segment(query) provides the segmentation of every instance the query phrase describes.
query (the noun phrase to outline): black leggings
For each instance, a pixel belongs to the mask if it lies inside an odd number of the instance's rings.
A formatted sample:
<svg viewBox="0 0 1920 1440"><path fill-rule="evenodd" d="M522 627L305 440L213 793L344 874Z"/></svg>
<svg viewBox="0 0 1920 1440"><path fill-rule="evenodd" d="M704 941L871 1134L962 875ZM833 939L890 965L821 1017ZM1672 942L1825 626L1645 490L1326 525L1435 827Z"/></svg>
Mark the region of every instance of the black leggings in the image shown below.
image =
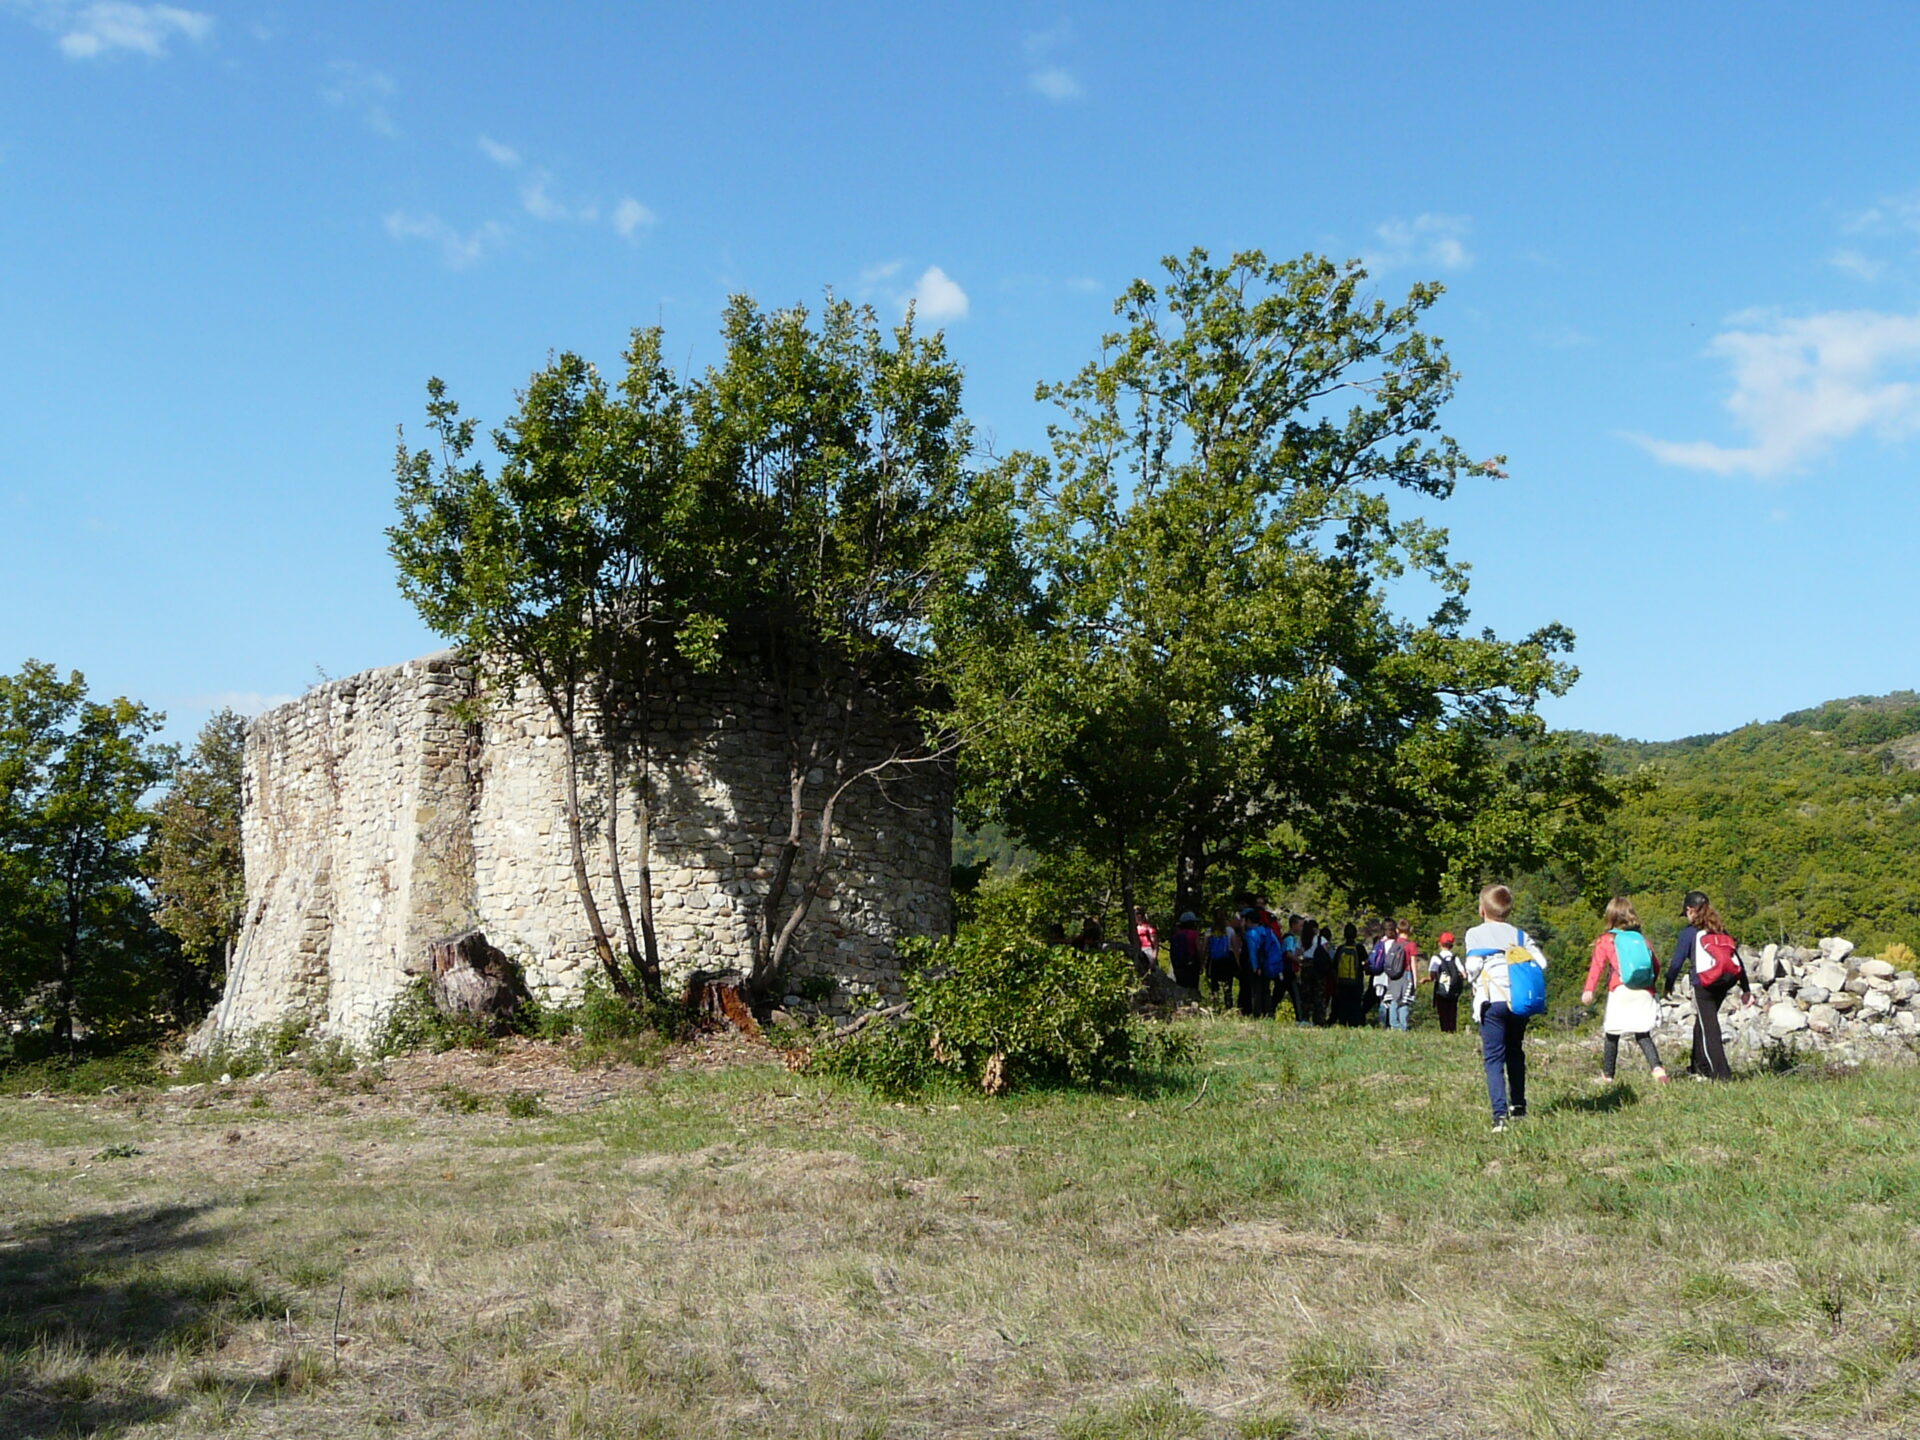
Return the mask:
<svg viewBox="0 0 1920 1440"><path fill-rule="evenodd" d="M1610 1079L1615 1075L1620 1041L1622 1036L1607 1033L1604 1038L1603 1059L1603 1074ZM1662 1068L1656 1044L1650 1033L1641 1033L1633 1036L1651 1069L1658 1070Z"/></svg>
<svg viewBox="0 0 1920 1440"><path fill-rule="evenodd" d="M1725 1053L1719 1020L1719 1009L1736 981L1729 980L1711 988L1696 986L1694 992L1696 1015L1689 1069L1693 1073L1722 1080L1731 1078L1731 1069Z"/></svg>

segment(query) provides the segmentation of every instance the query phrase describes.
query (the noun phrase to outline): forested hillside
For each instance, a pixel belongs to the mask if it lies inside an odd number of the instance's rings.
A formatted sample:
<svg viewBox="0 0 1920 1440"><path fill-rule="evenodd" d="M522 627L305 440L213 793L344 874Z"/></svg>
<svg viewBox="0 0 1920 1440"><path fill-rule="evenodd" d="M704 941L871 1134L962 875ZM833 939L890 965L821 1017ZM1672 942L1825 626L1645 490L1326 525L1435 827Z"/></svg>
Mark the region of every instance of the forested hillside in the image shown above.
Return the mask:
<svg viewBox="0 0 1920 1440"><path fill-rule="evenodd" d="M1920 694L1902 690L1886 696L1838 700L1720 735L1653 743L1587 736L1617 774L1642 769L1659 780L1616 816L1623 847L1617 876L1621 890L1642 897L1671 897L1676 912L1678 895L1694 886L1710 892L1742 939L1796 938L1843 933L1870 950L1894 940L1920 945Z"/></svg>

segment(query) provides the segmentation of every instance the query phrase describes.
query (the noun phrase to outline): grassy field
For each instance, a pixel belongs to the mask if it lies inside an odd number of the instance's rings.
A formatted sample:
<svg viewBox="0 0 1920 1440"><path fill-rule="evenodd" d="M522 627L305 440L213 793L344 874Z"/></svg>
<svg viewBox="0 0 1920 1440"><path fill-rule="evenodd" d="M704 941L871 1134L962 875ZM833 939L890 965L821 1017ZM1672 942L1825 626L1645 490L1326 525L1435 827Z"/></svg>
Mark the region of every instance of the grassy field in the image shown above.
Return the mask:
<svg viewBox="0 0 1920 1440"><path fill-rule="evenodd" d="M447 1057L336 1077L291 1075L191 1092L0 1100L0 1435L573 1436L1544 1437L1913 1436L1920 1425L1920 1068L1757 1076L1729 1085L1652 1087L1627 1057L1624 1084L1595 1087L1593 1046L1567 1037L1537 1043L1531 1117L1494 1136L1469 1036L1326 1032L1208 1019L1195 1071L1131 1093L888 1104L723 1045L575 1085L544 1050Z"/></svg>

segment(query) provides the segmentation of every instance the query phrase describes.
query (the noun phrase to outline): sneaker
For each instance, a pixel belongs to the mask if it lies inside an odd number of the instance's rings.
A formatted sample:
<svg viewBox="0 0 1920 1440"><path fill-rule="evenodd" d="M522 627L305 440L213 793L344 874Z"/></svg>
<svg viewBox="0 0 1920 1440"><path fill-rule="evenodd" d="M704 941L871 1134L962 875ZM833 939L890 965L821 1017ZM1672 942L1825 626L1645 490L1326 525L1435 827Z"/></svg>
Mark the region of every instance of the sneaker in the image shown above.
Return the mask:
<svg viewBox="0 0 1920 1440"><path fill-rule="evenodd" d="M1506 1119L1497 1119L1493 1122L1492 1129L1492 1133L1502 1133L1506 1131L1508 1127Z"/></svg>
<svg viewBox="0 0 1920 1440"><path fill-rule="evenodd" d="M1527 1112L1524 1107L1512 1109L1509 1113L1509 1119L1516 1120L1526 1118Z"/></svg>
<svg viewBox="0 0 1920 1440"><path fill-rule="evenodd" d="M1615 1083L1613 1076L1604 1074L1593 1077L1592 1083L1598 1086L1609 1086Z"/></svg>

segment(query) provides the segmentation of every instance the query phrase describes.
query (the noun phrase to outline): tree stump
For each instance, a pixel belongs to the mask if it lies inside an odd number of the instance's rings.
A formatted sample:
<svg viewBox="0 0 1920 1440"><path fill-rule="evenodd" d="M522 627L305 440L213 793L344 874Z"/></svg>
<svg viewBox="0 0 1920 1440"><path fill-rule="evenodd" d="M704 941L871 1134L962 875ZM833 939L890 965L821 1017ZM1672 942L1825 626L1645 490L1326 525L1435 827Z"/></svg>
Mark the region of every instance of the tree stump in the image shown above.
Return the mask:
<svg viewBox="0 0 1920 1440"><path fill-rule="evenodd" d="M476 929L429 942L427 970L431 999L443 1014L491 1022L509 1021L528 996L517 966L487 940L484 932Z"/></svg>
<svg viewBox="0 0 1920 1440"><path fill-rule="evenodd" d="M684 1000L687 1009L708 1024L725 1025L753 1038L761 1038L761 1029L753 1014L746 987L746 977L739 971L712 972L696 970L688 978Z"/></svg>

